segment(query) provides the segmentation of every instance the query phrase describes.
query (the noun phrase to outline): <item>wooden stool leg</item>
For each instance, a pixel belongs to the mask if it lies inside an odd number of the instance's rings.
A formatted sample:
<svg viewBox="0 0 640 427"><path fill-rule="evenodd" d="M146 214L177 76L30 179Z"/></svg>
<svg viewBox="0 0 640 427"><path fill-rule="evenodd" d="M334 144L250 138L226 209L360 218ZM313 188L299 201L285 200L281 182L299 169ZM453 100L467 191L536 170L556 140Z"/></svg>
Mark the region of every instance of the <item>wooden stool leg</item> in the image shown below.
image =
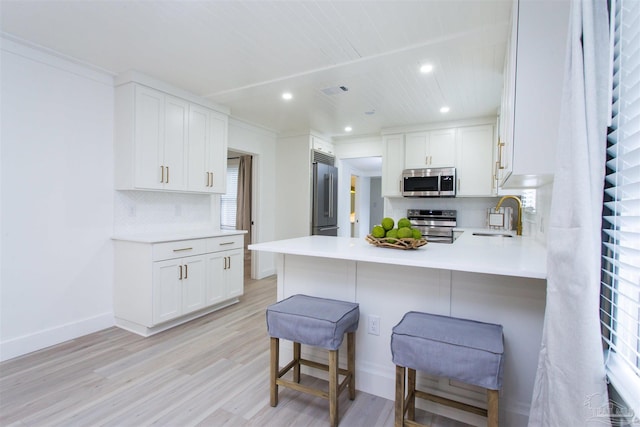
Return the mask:
<svg viewBox="0 0 640 427"><path fill-rule="evenodd" d="M355 332L347 333L348 358L348 364L347 368L351 375L348 386L349 390L349 399L354 401L356 392L355 383L355 353L356 351Z"/></svg>
<svg viewBox="0 0 640 427"><path fill-rule="evenodd" d="M330 417L330 427L336 427L338 424L338 350L329 350L329 395Z"/></svg>
<svg viewBox="0 0 640 427"><path fill-rule="evenodd" d="M394 427L404 427L404 413L405 385L405 368L401 366L396 365L395 406L395 418Z"/></svg>
<svg viewBox="0 0 640 427"><path fill-rule="evenodd" d="M416 395L415 397L416 385L416 369L407 368L408 372L407 377L408 377L407 392L407 419L415 422L415 403Z"/></svg>
<svg viewBox="0 0 640 427"><path fill-rule="evenodd" d="M277 406L278 402L278 385L275 383L278 377L279 369L279 339L277 338L271 337L270 344L270 405L273 407Z"/></svg>
<svg viewBox="0 0 640 427"><path fill-rule="evenodd" d="M294 365L293 370L293 378L294 382L299 383L300 381L300 368L301 348L301 344L298 342L294 342L293 345L293 358L296 364Z"/></svg>
<svg viewBox="0 0 640 427"><path fill-rule="evenodd" d="M488 405L487 412L488 421L487 422L488 427L498 427L499 419L499 392L496 390L487 390Z"/></svg>

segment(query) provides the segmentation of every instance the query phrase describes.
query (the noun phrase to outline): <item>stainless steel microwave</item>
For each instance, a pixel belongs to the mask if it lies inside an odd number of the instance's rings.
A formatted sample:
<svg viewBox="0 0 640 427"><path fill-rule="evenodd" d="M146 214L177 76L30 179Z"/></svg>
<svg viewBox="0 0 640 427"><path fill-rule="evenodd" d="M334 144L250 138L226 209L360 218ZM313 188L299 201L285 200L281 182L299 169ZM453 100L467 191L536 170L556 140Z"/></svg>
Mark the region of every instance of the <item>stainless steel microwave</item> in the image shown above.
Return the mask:
<svg viewBox="0 0 640 427"><path fill-rule="evenodd" d="M403 171L402 178L402 195L406 197L455 197L456 193L456 169L453 167L445 168L407 169Z"/></svg>

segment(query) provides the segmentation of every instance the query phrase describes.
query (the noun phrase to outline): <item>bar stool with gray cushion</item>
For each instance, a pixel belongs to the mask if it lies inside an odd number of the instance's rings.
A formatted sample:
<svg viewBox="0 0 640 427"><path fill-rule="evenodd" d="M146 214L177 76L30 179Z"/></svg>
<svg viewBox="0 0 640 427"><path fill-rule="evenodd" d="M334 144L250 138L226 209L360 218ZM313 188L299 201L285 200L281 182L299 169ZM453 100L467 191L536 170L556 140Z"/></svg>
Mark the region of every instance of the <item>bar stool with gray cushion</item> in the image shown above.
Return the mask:
<svg viewBox="0 0 640 427"><path fill-rule="evenodd" d="M502 381L504 356L503 337L503 329L501 325L418 312L408 312L398 324L393 328L391 340L391 351L396 370L395 427L421 425L415 422L415 398L417 397L478 414L487 417L489 427L498 427L498 396ZM448 378L487 389L487 410L424 392L416 389L416 370L435 376ZM407 368L407 393L405 396L405 368Z"/></svg>
<svg viewBox="0 0 640 427"><path fill-rule="evenodd" d="M355 397L355 335L359 321L359 307L357 303L300 295L294 295L268 307L266 312L268 332L271 338L270 383L270 406L278 406L278 386L282 386L328 399L330 408L330 426L338 426L338 396L347 386L349 390L349 397L352 401ZM300 364L324 370L329 372L329 384L328 391L317 389L300 384ZM323 348L329 350L328 365L301 358L301 344ZM293 360L280 370L279 365L279 339L285 339L293 342ZM347 369L339 368L338 350L346 333L347 337ZM282 378L293 367L293 382ZM338 383L339 375L344 376L343 382Z"/></svg>

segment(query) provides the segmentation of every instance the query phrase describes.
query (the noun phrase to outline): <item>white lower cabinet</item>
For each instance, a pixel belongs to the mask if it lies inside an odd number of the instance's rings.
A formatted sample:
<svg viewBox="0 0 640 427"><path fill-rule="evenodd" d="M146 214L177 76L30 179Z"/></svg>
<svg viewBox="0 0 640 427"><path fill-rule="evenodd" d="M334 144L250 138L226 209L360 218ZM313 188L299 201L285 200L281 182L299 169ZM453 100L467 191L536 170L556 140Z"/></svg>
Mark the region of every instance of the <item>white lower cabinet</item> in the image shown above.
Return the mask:
<svg viewBox="0 0 640 427"><path fill-rule="evenodd" d="M153 263L154 288L153 297L153 323L161 323L202 308L205 306L205 287L206 281L204 256L193 256L177 260L158 261Z"/></svg>
<svg viewBox="0 0 640 427"><path fill-rule="evenodd" d="M207 279L206 288L206 305L213 305L230 298L239 296L243 294L243 253L241 249L211 253L206 255L206 263Z"/></svg>
<svg viewBox="0 0 640 427"><path fill-rule="evenodd" d="M158 243L137 242L124 240L115 240L115 267L114 310L116 325L144 336L148 336L236 302L243 293L244 270L243 255L244 235L234 235Z"/></svg>

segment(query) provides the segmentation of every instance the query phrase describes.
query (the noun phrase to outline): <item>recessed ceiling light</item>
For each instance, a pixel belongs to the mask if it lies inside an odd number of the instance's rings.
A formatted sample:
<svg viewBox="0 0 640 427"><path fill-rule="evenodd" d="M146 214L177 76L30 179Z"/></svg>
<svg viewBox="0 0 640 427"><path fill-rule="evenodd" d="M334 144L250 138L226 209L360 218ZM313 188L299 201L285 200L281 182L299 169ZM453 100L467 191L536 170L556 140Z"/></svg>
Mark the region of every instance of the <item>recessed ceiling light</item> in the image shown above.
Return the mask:
<svg viewBox="0 0 640 427"><path fill-rule="evenodd" d="M440 108L440 112L443 113L447 113L451 110L450 109L448 106L444 106Z"/></svg>
<svg viewBox="0 0 640 427"><path fill-rule="evenodd" d="M290 92L286 92L282 94L282 98L285 100L291 100L293 96L292 95Z"/></svg>
<svg viewBox="0 0 640 427"><path fill-rule="evenodd" d="M347 126L343 129L347 132L351 132L352 131L352 127L351 126Z"/></svg>
<svg viewBox="0 0 640 427"><path fill-rule="evenodd" d="M429 64L422 64L420 68L420 72L424 74L427 74L433 71L433 65Z"/></svg>

